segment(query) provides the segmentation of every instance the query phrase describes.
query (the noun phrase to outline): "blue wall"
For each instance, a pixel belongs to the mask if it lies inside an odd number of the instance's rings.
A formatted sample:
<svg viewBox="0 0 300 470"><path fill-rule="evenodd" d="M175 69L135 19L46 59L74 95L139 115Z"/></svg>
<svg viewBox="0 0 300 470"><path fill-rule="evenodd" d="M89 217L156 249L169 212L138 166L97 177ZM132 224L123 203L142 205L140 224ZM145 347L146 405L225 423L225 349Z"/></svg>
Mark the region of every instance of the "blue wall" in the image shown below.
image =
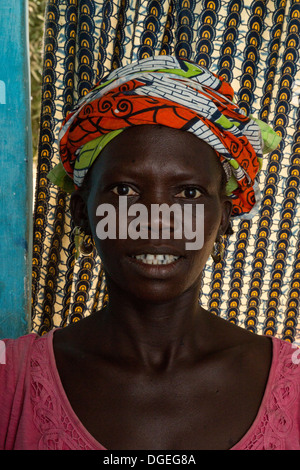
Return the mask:
<svg viewBox="0 0 300 470"><path fill-rule="evenodd" d="M31 296L31 263L32 231L32 163L30 109L30 85L27 8L27 0L0 0L0 155L0 338L11 337L17 337L28 332L29 327Z"/></svg>

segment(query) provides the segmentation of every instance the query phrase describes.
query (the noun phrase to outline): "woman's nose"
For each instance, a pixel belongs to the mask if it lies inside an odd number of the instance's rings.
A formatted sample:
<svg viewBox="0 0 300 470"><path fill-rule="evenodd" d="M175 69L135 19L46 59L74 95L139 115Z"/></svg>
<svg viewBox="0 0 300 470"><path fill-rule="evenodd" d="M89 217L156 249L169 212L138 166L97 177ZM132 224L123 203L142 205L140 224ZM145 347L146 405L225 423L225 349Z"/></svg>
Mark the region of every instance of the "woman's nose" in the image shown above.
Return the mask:
<svg viewBox="0 0 300 470"><path fill-rule="evenodd" d="M182 228L182 215L181 206L175 203L169 193L157 190L146 195L144 194L139 203L143 205L147 214L147 220L143 218L141 226L141 230L147 232L149 237L153 239L164 238L164 239L174 237L174 232Z"/></svg>

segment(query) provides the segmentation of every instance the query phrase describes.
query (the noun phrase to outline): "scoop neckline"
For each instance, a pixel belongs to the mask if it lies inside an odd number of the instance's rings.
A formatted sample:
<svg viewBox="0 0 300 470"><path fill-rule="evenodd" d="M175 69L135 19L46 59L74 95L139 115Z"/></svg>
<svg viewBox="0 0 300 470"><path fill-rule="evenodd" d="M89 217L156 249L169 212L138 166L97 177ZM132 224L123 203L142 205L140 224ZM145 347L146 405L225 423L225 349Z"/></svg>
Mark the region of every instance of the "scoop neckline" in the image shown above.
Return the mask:
<svg viewBox="0 0 300 470"><path fill-rule="evenodd" d="M228 450L241 450L245 445L249 439L251 435L253 435L255 428L260 424L265 413L267 407L266 405L270 395L270 390L274 381L274 377L276 374L277 367L277 363L275 359L277 356L277 349L279 345L280 340L275 337L268 337L271 339L272 349L271 365L270 366L268 377L261 403L257 413L251 425L239 441L235 444Z"/></svg>
<svg viewBox="0 0 300 470"><path fill-rule="evenodd" d="M109 450L100 443L87 429L83 424L73 409L64 389L56 364L55 354L54 353L53 340L54 332L62 328L55 328L48 333L48 350L50 358L50 369L55 386L59 394L61 401L68 416L76 429L80 431L82 438L91 446L96 450ZM261 403L257 413L251 425L239 441L227 450L238 450L243 447L261 421L263 415L266 409L266 403L268 399L270 389L274 380L274 376L276 372L276 364L275 359L278 345L280 341L277 337L270 337L272 346L272 354L270 367L267 381Z"/></svg>

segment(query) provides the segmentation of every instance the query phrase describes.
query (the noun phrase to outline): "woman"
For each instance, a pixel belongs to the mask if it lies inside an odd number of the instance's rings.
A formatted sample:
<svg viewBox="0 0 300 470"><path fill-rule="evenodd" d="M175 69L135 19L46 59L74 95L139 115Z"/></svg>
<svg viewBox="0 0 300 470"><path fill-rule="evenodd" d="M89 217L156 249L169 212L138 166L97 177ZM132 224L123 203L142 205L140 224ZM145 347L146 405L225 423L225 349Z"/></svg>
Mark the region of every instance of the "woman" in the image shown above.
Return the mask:
<svg viewBox="0 0 300 470"><path fill-rule="evenodd" d="M292 346L277 339L254 335L206 311L198 302L202 271L211 252L220 257L221 236L228 231L231 216L249 217L257 210L259 199L256 177L260 167L264 144L276 137L268 130L266 138L263 125L243 115L237 106L232 103L233 94L230 86L198 65L171 57L160 57L143 60L115 71L93 89L66 118L59 137L62 163L49 177L56 183L72 189L71 210L75 225L85 232L84 240L91 235L105 268L109 302L105 308L77 323L39 338L32 334L16 340L6 340L6 364L1 371L1 391L0 446L5 449L264 449L300 449L299 428L299 370ZM155 205L177 206L183 214L190 206L192 231L203 230L203 246L188 250L186 231L175 237L177 218L171 216L167 225L161 216L158 221L159 236L152 234L153 220L144 220L143 237L120 236L120 227L126 220L126 229L134 220L132 209L137 203L149 213ZM104 215L102 208L114 208L117 233L98 230ZM200 206L204 207L203 219L197 219L195 213ZM127 215L120 208L120 195L128 207ZM169 228L168 237L161 236L165 228Z"/></svg>

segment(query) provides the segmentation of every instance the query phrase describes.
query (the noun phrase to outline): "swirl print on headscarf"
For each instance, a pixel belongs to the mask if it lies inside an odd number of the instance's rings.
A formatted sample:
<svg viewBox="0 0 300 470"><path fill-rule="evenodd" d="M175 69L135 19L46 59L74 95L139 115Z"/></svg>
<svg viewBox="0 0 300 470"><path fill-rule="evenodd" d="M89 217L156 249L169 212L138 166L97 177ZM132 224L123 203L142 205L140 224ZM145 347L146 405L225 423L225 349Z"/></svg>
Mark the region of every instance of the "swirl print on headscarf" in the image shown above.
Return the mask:
<svg viewBox="0 0 300 470"><path fill-rule="evenodd" d="M80 188L89 169L107 143L126 128L138 125L161 125L190 132L210 145L216 152L227 176L227 193L233 200L233 217L251 218L257 212L260 201L260 194L256 177L261 167L264 148L270 151L277 147L280 137L266 124L246 115L233 101L234 93L230 84L201 66L187 60L179 59L172 56L154 56L131 64L113 71L80 100L74 109L67 116L63 123L59 136L61 162L64 170L72 181L72 190ZM62 166L49 173L49 180L62 187L67 178L61 176Z"/></svg>

